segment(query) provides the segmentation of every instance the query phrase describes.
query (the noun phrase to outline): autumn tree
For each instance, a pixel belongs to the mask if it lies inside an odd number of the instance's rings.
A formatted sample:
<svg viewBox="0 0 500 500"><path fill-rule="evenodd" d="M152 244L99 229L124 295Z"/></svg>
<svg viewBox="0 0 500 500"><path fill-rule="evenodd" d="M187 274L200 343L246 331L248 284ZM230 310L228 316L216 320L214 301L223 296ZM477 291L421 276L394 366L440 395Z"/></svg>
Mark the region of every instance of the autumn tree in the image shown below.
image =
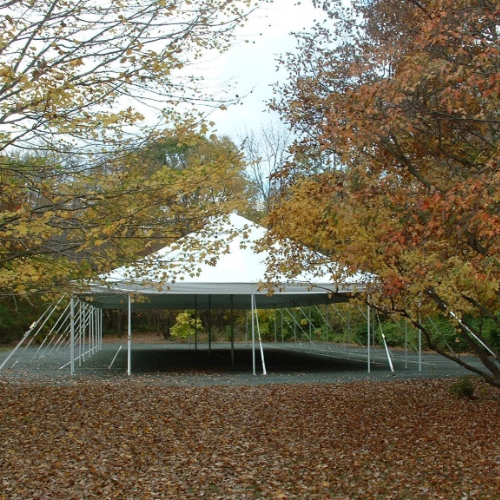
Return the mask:
<svg viewBox="0 0 500 500"><path fill-rule="evenodd" d="M189 172L198 172L199 176L189 191L179 201L180 207L196 207L199 213L203 214L209 206L219 205L230 207L234 210L244 210L248 198L247 193L249 188L245 170L246 166L242 153L233 141L228 136L218 137L214 135L209 137L193 135L186 140L174 137L169 137L157 139L137 152L137 159L140 164L147 166L153 176L162 170L177 174ZM183 225L185 232L191 232L198 229L204 218L200 218L190 221L187 217ZM167 207L162 207L162 213L155 216L156 223L160 225L169 220ZM178 210L177 217L182 216L182 210Z"/></svg>
<svg viewBox="0 0 500 500"><path fill-rule="evenodd" d="M199 143L197 147L210 147L199 138L207 133L207 128L190 109L201 104L216 106L217 102L203 92L199 77L189 72L189 64L207 52L224 51L230 44L233 28L242 23L253 7L248 0L152 1L119 0L63 2L58 0L18 0L0 2L0 295L24 294L61 287L70 280L106 269L121 261L134 257L152 230L143 218L152 218L155 206L165 212L183 214L182 220L204 217L229 209L220 196L205 196L205 203L194 207L185 201L221 182L221 170L228 177L227 161L221 169L212 169L216 159L183 170L162 168L153 172L137 159L137 152L147 144L170 137L182 144ZM183 227L173 223L163 228L162 236L169 239L183 233Z"/></svg>
<svg viewBox="0 0 500 500"><path fill-rule="evenodd" d="M273 265L293 272L318 263L330 265L333 279L343 280L346 274L364 273L365 281L361 297L382 312L405 318L422 331L429 347L484 377L489 382L500 387L499 348L500 227L499 112L500 79L499 10L497 3L483 0L364 0L345 7L335 1L320 2L329 13L330 22L298 36L300 53L284 58L291 78L279 91L273 105L299 136L294 149L301 155L322 149L334 157L333 168L312 171L296 163L279 173L285 186L280 204L269 217L274 238L290 238ZM427 318L443 314L455 325L456 334L481 360L484 368L478 369L439 342L440 334L428 326ZM487 322L497 326L490 336L483 327ZM301 245L313 248L316 252L305 257Z"/></svg>

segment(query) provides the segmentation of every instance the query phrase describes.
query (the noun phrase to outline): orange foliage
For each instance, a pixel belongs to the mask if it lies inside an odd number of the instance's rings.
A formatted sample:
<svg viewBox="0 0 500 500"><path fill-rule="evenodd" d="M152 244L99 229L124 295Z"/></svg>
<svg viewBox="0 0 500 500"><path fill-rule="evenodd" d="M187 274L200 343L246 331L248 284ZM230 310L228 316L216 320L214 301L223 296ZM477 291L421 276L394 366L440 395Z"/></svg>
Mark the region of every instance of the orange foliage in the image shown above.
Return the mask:
<svg viewBox="0 0 500 500"><path fill-rule="evenodd" d="M424 1L378 0L354 3L351 9L331 7L332 26L318 26L313 32L299 35L301 53L283 61L290 69L290 82L281 89L281 97L272 104L298 133L306 131L296 143L297 167L281 173L291 185L269 220L275 237L286 237L294 221L301 220L290 236L306 245L317 243L329 260L341 262L348 270L369 272L377 277L367 288L370 303L389 313L396 311L418 323L420 317L439 312L454 313L465 321L467 315L486 316L498 321L500 278L500 105L500 12L493 3L470 0L430 0ZM314 168L315 184L329 185L333 176L342 177L341 188L332 193L317 188L322 197L309 196L303 184ZM500 372L488 354L459 322L458 327L488 366L487 376L500 381ZM334 156L336 168L317 168L320 154Z"/></svg>

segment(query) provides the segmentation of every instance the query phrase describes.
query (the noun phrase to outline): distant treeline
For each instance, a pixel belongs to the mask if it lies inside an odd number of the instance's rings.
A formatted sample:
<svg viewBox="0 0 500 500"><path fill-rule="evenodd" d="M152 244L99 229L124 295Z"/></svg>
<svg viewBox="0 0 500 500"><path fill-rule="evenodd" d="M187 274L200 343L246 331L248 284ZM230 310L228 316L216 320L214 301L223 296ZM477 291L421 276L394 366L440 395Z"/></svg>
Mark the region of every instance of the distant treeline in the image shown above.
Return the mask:
<svg viewBox="0 0 500 500"><path fill-rule="evenodd" d="M367 344L367 327L366 312L354 305L340 304L341 305L279 310L260 310L258 314L260 337L266 341L325 341L354 344L363 346ZM153 310L133 313L132 326L134 335L153 333L165 339L180 340L194 339L195 334L202 341L207 341L209 329L212 341L229 341L233 331L235 341L249 340L251 333L251 320L249 311L234 311L232 319L230 312L222 310L202 311L181 311ZM0 344L8 344L19 340L34 321L38 319L49 305L37 300L28 301L5 298L0 301ZM406 322L387 319L375 313L371 318L370 338L372 345L383 345L382 333L389 347L407 347L414 350L418 349L418 331ZM440 346L455 353L468 350L464 340L458 336L452 323L444 317L427 318L425 325L434 332ZM103 317L103 334L123 336L127 334L127 317L125 311L105 311ZM469 318L471 324L492 347L500 347L500 331L492 318L481 319ZM55 315L49 319L39 335L41 340L57 319ZM422 348L427 348L426 338L422 336Z"/></svg>

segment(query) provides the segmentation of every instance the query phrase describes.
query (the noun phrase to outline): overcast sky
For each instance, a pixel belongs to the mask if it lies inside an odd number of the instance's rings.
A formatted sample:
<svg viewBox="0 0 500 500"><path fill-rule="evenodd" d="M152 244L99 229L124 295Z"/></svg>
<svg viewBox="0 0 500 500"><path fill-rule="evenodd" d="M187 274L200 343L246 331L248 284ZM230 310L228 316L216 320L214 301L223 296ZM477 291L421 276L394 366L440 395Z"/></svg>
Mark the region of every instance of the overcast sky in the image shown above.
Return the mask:
<svg viewBox="0 0 500 500"><path fill-rule="evenodd" d="M216 122L218 134L234 137L243 133L245 129L256 130L271 120L271 114L264 112L266 100L272 97L270 85L279 80L283 81L286 76L284 72L276 72L276 58L278 54L293 50L296 42L290 32L310 28L316 20L322 20L326 17L321 10L312 8L312 0L305 0L301 3L294 0L273 0L275 1L253 13L244 29L238 33L238 38L233 48L227 53L203 65L203 73L210 84L221 85L226 81L238 82L236 92L241 96L245 96L242 104L230 108L226 111L213 112L210 118ZM245 43L246 38L251 43Z"/></svg>

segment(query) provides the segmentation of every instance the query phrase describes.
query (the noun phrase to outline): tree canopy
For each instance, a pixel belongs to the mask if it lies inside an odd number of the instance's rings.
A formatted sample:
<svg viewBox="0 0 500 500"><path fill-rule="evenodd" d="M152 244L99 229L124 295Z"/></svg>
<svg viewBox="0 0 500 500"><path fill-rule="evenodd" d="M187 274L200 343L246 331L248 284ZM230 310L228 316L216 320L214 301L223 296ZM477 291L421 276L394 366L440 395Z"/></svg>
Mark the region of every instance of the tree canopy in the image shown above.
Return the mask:
<svg viewBox="0 0 500 500"><path fill-rule="evenodd" d="M0 67L0 121L2 125L0 151L12 146L24 149L45 147L54 150L54 136L59 139L58 148L81 149L95 141L103 141L108 150L112 137L122 143L127 127L142 119L141 111L151 108L172 112L171 105L181 102L208 100L209 96L200 93L196 77L180 70L203 53L212 50L224 50L230 43L232 29L243 21L250 2L224 0L191 2L182 0L172 2L160 1L113 0L68 2L59 0L17 0L1 2Z"/></svg>
<svg viewBox="0 0 500 500"><path fill-rule="evenodd" d="M258 3L245 0L157 1L117 0L68 2L61 0L17 0L0 2L0 295L23 294L59 289L71 280L98 272L135 257L152 237L166 241L182 234L208 216L233 209L236 203L235 184L241 177L242 161L226 139L207 138L208 128L189 106L194 104L219 105L213 97L204 93L199 77L189 72L189 65L205 52L224 51L231 42L232 32ZM184 167L158 163L150 154L152 145L170 141L178 150L189 150L191 157ZM221 185L232 178L231 193L222 194Z"/></svg>
<svg viewBox="0 0 500 500"><path fill-rule="evenodd" d="M280 87L272 105L301 137L294 146L297 156L327 154L334 160L318 170L301 161L286 167L278 175L284 188L280 202L269 218L274 238L285 236L317 250L317 258L326 264L341 263L331 271L365 272L368 278L364 299L382 311L406 318L423 331L429 346L467 366L466 361L449 349L440 349L436 340L439 334L426 326L425 318L442 313L454 322L457 334L481 358L486 369L478 371L490 382L500 386L500 370L498 365L500 260L500 172L499 168L500 14L497 3L483 0L374 0L353 2L350 7L342 7L341 2L321 2L330 15L330 23L316 26L312 32L297 34L300 52L281 61L289 68L289 82ZM293 269L309 265L298 248L284 247L281 262L288 261ZM481 319L496 322L496 333L487 337L481 327Z"/></svg>

